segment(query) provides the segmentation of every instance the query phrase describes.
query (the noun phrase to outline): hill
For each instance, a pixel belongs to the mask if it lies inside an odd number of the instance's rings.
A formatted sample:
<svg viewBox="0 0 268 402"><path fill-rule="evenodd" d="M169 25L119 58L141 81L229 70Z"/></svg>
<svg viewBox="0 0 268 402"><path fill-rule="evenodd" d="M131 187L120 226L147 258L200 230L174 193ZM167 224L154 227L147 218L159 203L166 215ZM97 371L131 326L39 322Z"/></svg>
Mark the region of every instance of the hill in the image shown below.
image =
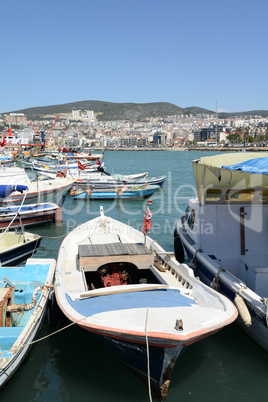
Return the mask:
<svg viewBox="0 0 268 402"><path fill-rule="evenodd" d="M35 107L13 111L12 113L24 113L30 119L35 120L42 119L46 116L59 114L70 113L74 110L79 110L83 111L88 110L93 110L98 116L98 121L128 120L126 121L141 121L151 117L163 117L183 114L187 115L208 114L215 114L215 111L213 111L194 106L182 108L170 103L165 102L143 103L117 103L101 101L88 100L63 104L39 107ZM254 110L252 111L234 113L218 113L218 118L228 118L236 116L239 116L243 117L251 115L258 115L264 117L268 117L268 110Z"/></svg>
<svg viewBox="0 0 268 402"><path fill-rule="evenodd" d="M214 113L210 111L196 107L192 107L184 109L173 104L164 102L146 103L116 103L101 101L82 101L57 105L30 108L14 111L11 113L24 113L30 119L35 119L42 118L42 116L61 113L70 113L74 110L94 110L94 112L98 114L98 120L101 121L118 120L141 121L147 118L154 117L162 117L174 115L185 114L208 113Z"/></svg>

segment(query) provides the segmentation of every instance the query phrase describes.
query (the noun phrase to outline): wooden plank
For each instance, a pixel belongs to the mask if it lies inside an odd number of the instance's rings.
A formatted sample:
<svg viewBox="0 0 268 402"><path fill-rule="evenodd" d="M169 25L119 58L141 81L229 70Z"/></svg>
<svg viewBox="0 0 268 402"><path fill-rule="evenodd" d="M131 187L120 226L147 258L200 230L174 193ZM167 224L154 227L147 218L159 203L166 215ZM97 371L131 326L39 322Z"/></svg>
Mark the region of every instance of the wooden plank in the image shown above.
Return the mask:
<svg viewBox="0 0 268 402"><path fill-rule="evenodd" d="M170 285L158 284L154 284L150 285L140 285L140 287L132 287L131 285L127 285L130 287L124 288L117 287L117 289L113 290L112 287L102 288L99 290L92 290L85 293L79 294L80 298L87 298L104 295L109 294L113 294L128 293L146 291L162 289L168 289Z"/></svg>
<svg viewBox="0 0 268 402"><path fill-rule="evenodd" d="M126 243L126 244L117 242L119 243L99 244L95 244L79 245L78 248L79 257L91 257L104 256L125 255L136 255L151 254L148 248L143 245L134 243Z"/></svg>

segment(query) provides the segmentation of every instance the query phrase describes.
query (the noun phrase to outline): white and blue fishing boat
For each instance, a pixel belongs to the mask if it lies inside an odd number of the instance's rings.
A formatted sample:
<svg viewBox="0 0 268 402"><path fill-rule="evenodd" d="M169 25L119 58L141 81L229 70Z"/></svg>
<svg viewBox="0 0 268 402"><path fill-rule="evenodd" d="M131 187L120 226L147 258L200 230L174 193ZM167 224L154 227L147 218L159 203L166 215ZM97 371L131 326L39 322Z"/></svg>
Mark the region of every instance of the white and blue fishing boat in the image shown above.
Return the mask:
<svg viewBox="0 0 268 402"><path fill-rule="evenodd" d="M197 197L189 200L186 212L179 220L175 234L174 244L177 261L183 262L184 258L183 246L186 251L195 273L202 281L216 288L236 303L239 313L238 325L245 333L268 352L268 255L267 251L268 237L268 153L240 152L201 158L193 161L193 167L196 185Z"/></svg>
<svg viewBox="0 0 268 402"><path fill-rule="evenodd" d="M1 347L0 354L0 387L4 386L19 367L27 355L37 335L45 316L49 296L53 282L55 267L55 260L49 259L38 259L32 258L27 260L25 267L0 267L0 343Z"/></svg>
<svg viewBox="0 0 268 402"><path fill-rule="evenodd" d="M60 207L54 203L39 203L35 204L23 205L24 200L20 206L5 204L0 204L0 230L8 227L15 228L19 225L28 226L34 225L42 223L54 221L56 217L56 214ZM0 185L0 200L3 200L7 197L13 192L19 191L20 192L26 191L24 198L26 198L28 187L19 185Z"/></svg>
<svg viewBox="0 0 268 402"><path fill-rule="evenodd" d="M93 185L91 189L83 190L85 189L71 189L70 194L74 199L82 199L103 200L126 199L143 199L151 197L159 187L159 186L142 185L138 186L119 186L115 187L95 188Z"/></svg>
<svg viewBox="0 0 268 402"><path fill-rule="evenodd" d="M108 351L136 373L148 381L149 393L152 387L162 399L166 397L172 371L177 359L185 347L210 335L234 321L237 316L237 310L229 300L195 278L191 269L186 264L180 264L155 241L145 234L125 224L104 215L102 207L100 208L100 216L79 226L66 236L60 248L57 260L55 283L55 294L58 305L67 318L85 330Z"/></svg>
<svg viewBox="0 0 268 402"><path fill-rule="evenodd" d="M117 175L113 175L112 177L108 177L108 179L107 180L104 176L98 177L100 178L90 179L86 180L81 176L77 182L84 186L89 185L87 186L94 185L96 189L97 188L104 188L108 186L111 187L115 187L127 185L127 186L140 185L156 185L160 187L163 187L165 181L167 176L164 175L160 176L148 177L141 179L130 179L122 177L117 178Z"/></svg>
<svg viewBox="0 0 268 402"><path fill-rule="evenodd" d="M1 185L7 185L11 184L17 186L17 191L12 192L10 195L4 198L0 198L0 202L15 205L21 205L24 196L20 190L20 186L27 186L28 189L24 204L29 204L51 202L58 205L62 202L62 197L71 189L75 181L76 180L72 178L58 177L54 179L37 177L36 179L31 180L29 176L28 176L23 168L12 167L8 168L0 168L0 181Z"/></svg>

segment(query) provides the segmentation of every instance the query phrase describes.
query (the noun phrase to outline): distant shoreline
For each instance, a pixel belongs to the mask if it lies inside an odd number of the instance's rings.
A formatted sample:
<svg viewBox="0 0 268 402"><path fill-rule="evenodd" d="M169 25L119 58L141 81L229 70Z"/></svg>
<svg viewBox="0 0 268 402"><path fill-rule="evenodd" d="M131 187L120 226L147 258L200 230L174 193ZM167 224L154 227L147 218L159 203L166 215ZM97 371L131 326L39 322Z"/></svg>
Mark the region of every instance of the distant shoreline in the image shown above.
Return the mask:
<svg viewBox="0 0 268 402"><path fill-rule="evenodd" d="M268 147L193 147L187 148L189 147L181 148L168 148L164 147L154 148L149 148L143 147L141 148L105 148L105 151L118 151L122 152L127 151L178 151L196 151L217 152L268 152ZM96 148L91 148L97 151L98 149Z"/></svg>

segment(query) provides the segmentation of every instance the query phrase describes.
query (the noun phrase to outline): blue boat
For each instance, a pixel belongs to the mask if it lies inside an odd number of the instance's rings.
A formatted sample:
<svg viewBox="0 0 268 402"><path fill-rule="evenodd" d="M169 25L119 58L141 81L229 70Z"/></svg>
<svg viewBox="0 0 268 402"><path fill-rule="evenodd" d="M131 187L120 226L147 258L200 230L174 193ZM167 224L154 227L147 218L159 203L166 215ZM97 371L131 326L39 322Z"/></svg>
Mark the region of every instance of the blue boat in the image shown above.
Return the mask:
<svg viewBox="0 0 268 402"><path fill-rule="evenodd" d="M153 186L145 185L143 186L123 186L100 188L95 188L93 185L91 189L83 190L71 190L70 195L75 199L84 199L103 200L126 199L143 199L148 198L153 195L156 190L160 187L156 185Z"/></svg>
<svg viewBox="0 0 268 402"><path fill-rule="evenodd" d="M55 264L55 260L51 259L33 259L27 259L26 267L10 267L8 268L0 267L0 343L1 347L0 358L0 388L6 383L16 371L27 355L44 319L54 276Z"/></svg>

